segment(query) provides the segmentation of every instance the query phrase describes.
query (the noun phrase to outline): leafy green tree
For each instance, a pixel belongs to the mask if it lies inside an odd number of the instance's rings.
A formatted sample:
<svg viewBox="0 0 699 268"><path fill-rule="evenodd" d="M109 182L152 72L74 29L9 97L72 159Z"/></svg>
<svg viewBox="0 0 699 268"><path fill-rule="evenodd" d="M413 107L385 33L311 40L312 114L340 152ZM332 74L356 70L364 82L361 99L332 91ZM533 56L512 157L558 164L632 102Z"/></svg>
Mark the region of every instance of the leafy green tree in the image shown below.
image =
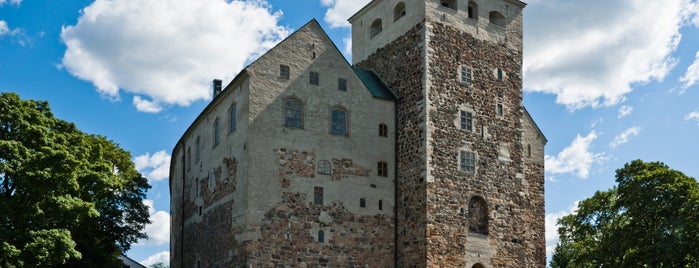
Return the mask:
<svg viewBox="0 0 699 268"><path fill-rule="evenodd" d="M149 221L148 208L142 202L150 185L136 170L129 153L104 137L86 134L77 129L74 124L55 118L45 101L22 100L15 93L0 93L0 231L0 267L120 267L117 257L130 248L131 244L147 236L141 231Z"/></svg>
<svg viewBox="0 0 699 268"><path fill-rule="evenodd" d="M646 162L635 160L616 171L616 187L607 191L598 192L592 197L580 202L578 211L559 220L559 235L560 241L555 250L550 265L555 268L562 267L699 267L699 185L696 180L659 162Z"/></svg>
<svg viewBox="0 0 699 268"><path fill-rule="evenodd" d="M166 268L168 267L161 262L157 262L159 263L152 264L149 268Z"/></svg>

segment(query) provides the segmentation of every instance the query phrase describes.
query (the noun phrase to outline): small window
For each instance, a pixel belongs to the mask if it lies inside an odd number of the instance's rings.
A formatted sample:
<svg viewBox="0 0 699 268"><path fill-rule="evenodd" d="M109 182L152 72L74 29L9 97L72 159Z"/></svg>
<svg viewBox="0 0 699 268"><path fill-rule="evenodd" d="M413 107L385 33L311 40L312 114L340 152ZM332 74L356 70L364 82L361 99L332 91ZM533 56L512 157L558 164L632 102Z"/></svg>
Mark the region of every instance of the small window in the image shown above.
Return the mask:
<svg viewBox="0 0 699 268"><path fill-rule="evenodd" d="M492 11L489 13L489 17L490 23L504 28L506 24L506 18L500 13L496 11Z"/></svg>
<svg viewBox="0 0 699 268"><path fill-rule="evenodd" d="M202 214L202 206L198 206L198 215L201 216Z"/></svg>
<svg viewBox="0 0 699 268"><path fill-rule="evenodd" d="M484 234L488 235L488 212L487 205L484 199L480 197L476 196L471 199L469 203L469 232L473 233Z"/></svg>
<svg viewBox="0 0 699 268"><path fill-rule="evenodd" d="M456 10L457 10L457 5L456 0L442 0L441 3L442 6L445 7L450 8Z"/></svg>
<svg viewBox="0 0 699 268"><path fill-rule="evenodd" d="M388 135L387 125L385 124L380 124L379 127L379 136L383 137L387 137Z"/></svg>
<svg viewBox="0 0 699 268"><path fill-rule="evenodd" d="M377 175L383 177L388 177L388 167L386 162L382 161L379 161L377 165Z"/></svg>
<svg viewBox="0 0 699 268"><path fill-rule="evenodd" d="M289 66L285 65L280 65L280 78L284 78L288 79L290 76L290 70Z"/></svg>
<svg viewBox="0 0 699 268"><path fill-rule="evenodd" d="M233 104L230 110L230 113L229 132L232 132L236 130L236 123L237 105Z"/></svg>
<svg viewBox="0 0 699 268"><path fill-rule="evenodd" d="M323 205L323 188L321 187L314 187L314 204L319 205Z"/></svg>
<svg viewBox="0 0 699 268"><path fill-rule="evenodd" d="M323 230L319 230L317 235L318 239L318 242L323 243L324 243L324 232Z"/></svg>
<svg viewBox="0 0 699 268"><path fill-rule="evenodd" d="M322 160L318 162L318 173L321 174L331 174L331 164L329 161L325 160Z"/></svg>
<svg viewBox="0 0 699 268"><path fill-rule="evenodd" d="M201 142L200 137L197 137L196 142L196 162L199 162L201 159Z"/></svg>
<svg viewBox="0 0 699 268"><path fill-rule="evenodd" d="M372 38L378 34L382 31L382 21L381 19L377 19L371 24L370 29L370 38Z"/></svg>
<svg viewBox="0 0 699 268"><path fill-rule="evenodd" d="M460 156L459 163L460 171L463 171L469 173L474 173L475 171L475 163L476 161L474 152L460 151Z"/></svg>
<svg viewBox="0 0 699 268"><path fill-rule="evenodd" d="M187 169L190 170L191 170L191 164L192 160L191 155L191 148L190 146L187 150Z"/></svg>
<svg viewBox="0 0 699 268"><path fill-rule="evenodd" d="M498 103L496 106L496 113L498 117L502 117L504 115L503 106L501 103Z"/></svg>
<svg viewBox="0 0 699 268"><path fill-rule="evenodd" d="M503 72L501 68L497 68L496 72L496 76L499 81L502 81L503 79Z"/></svg>
<svg viewBox="0 0 699 268"><path fill-rule="evenodd" d="M529 143L527 146L527 153L528 157L531 157L531 146Z"/></svg>
<svg viewBox="0 0 699 268"><path fill-rule="evenodd" d="M469 1L468 4L468 18L471 19L477 20L478 18L478 7L476 2L474 1Z"/></svg>
<svg viewBox="0 0 699 268"><path fill-rule="evenodd" d="M216 118L214 122L214 143L213 145L214 147L220 143L220 119L218 118Z"/></svg>
<svg viewBox="0 0 699 268"><path fill-rule="evenodd" d="M347 80L343 78L338 78L338 90L343 91L347 91Z"/></svg>
<svg viewBox="0 0 699 268"><path fill-rule="evenodd" d="M460 111L460 126L461 130L465 130L469 132L472 132L473 128L473 116L472 112L462 111Z"/></svg>
<svg viewBox="0 0 699 268"><path fill-rule="evenodd" d="M462 207L460 207L459 211L459 215L464 216L465 216L465 209Z"/></svg>
<svg viewBox="0 0 699 268"><path fill-rule="evenodd" d="M364 198L360 198L360 207L364 208L365 206L366 208L366 199Z"/></svg>
<svg viewBox="0 0 699 268"><path fill-rule="evenodd" d="M378 208L379 210L383 210L383 205L382 200L379 200L378 203Z"/></svg>
<svg viewBox="0 0 699 268"><path fill-rule="evenodd" d="M394 22L406 15L405 7L405 3L404 2L400 2L395 6L394 11Z"/></svg>
<svg viewBox="0 0 699 268"><path fill-rule="evenodd" d="M285 126L296 128L302 128L303 124L303 106L299 100L291 98L285 101L284 113L285 115Z"/></svg>
<svg viewBox="0 0 699 268"><path fill-rule="evenodd" d="M461 70L460 72L461 78L461 82L466 84L471 85L473 81L473 70L471 67L467 66L461 66Z"/></svg>
<svg viewBox="0 0 699 268"><path fill-rule="evenodd" d="M320 73L311 71L309 75L309 83L313 85L319 85L319 74Z"/></svg>
<svg viewBox="0 0 699 268"><path fill-rule="evenodd" d="M331 111L331 133L335 135L347 135L347 115L345 111L341 109L337 108Z"/></svg>

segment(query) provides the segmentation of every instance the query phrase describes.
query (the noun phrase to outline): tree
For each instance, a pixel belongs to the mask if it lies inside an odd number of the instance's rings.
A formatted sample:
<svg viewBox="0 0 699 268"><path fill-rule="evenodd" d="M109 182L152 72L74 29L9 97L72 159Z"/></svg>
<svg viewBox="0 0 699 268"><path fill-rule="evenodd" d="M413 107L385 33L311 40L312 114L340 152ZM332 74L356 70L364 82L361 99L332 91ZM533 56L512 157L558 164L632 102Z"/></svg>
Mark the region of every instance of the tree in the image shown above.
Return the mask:
<svg viewBox="0 0 699 268"><path fill-rule="evenodd" d="M54 117L45 101L22 100L15 93L0 93L0 231L0 267L120 267L117 257L129 249L131 244L147 236L141 231L149 221L147 206L142 202L149 187L146 179L137 172L128 152L103 136L84 134L73 124Z"/></svg>
<svg viewBox="0 0 699 268"><path fill-rule="evenodd" d="M592 197L580 202L577 211L560 219L558 229L560 241L555 250L551 262L552 267L699 267L699 185L696 180L659 162L646 162L635 160L616 171L616 187L607 191L599 191Z"/></svg>
<svg viewBox="0 0 699 268"><path fill-rule="evenodd" d="M168 267L161 262L157 262L159 263L152 264L149 268L166 268Z"/></svg>

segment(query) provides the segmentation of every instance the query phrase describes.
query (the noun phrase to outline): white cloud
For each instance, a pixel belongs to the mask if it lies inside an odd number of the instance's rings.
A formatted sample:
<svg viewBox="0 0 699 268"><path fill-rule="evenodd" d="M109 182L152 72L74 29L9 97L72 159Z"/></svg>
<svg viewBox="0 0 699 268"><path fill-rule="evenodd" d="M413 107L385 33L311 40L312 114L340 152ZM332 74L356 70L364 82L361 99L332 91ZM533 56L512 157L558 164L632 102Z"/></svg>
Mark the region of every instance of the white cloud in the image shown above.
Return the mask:
<svg viewBox="0 0 699 268"><path fill-rule="evenodd" d="M168 267L170 266L170 252L168 251L164 251L155 254L140 262L140 264L145 265L143 266L149 267L154 264L159 263L161 263Z"/></svg>
<svg viewBox="0 0 699 268"><path fill-rule="evenodd" d="M557 223L558 219L571 214L577 212L578 208L579 201L576 201L569 209L569 211L561 211L554 213L547 214L545 217L545 227L546 249L547 259L551 259L550 258L555 248L559 241L558 228L559 227Z"/></svg>
<svg viewBox="0 0 699 268"><path fill-rule="evenodd" d="M344 53L348 55L351 55L352 51L352 40L351 36L347 36L349 37L343 38L343 41L345 45L344 49Z"/></svg>
<svg viewBox="0 0 699 268"><path fill-rule="evenodd" d="M11 5L19 6L21 4L22 0L9 0L9 2ZM1 6L7 3L8 1L6 0L0 0L0 6Z"/></svg>
<svg viewBox="0 0 699 268"><path fill-rule="evenodd" d="M321 0L321 4L324 6L329 7L325 14L324 20L329 23L331 28L342 27L349 27L351 26L347 20L358 11L368 3L371 1L369 0Z"/></svg>
<svg viewBox="0 0 699 268"><path fill-rule="evenodd" d="M645 1L627 0L592 0L588 1L570 1L563 3L555 1L538 1L529 4L526 10L524 75L525 90L557 94L557 103L566 105L570 109L589 107L609 106L624 100L626 94L632 91L632 85L663 80L678 61L672 56L681 38L680 27L686 25L695 13L685 11L690 0ZM594 10L590 12L580 12L580 10Z"/></svg>
<svg viewBox="0 0 699 268"><path fill-rule="evenodd" d="M265 1L176 0L164 1L114 0L96 0L82 11L76 25L64 26L60 37L67 47L61 63L72 75L94 84L100 94L113 100L118 100L121 91L147 97L148 101L140 97L134 99L134 103L140 111L154 112L164 104L188 105L194 101L210 98L210 82L215 78L229 80L251 60L269 49L288 34L288 29L278 25L282 12L272 12L270 5Z"/></svg>
<svg viewBox="0 0 699 268"><path fill-rule="evenodd" d="M621 107L620 107L619 111L618 118L621 118L630 115L633 111L633 107L625 105Z"/></svg>
<svg viewBox="0 0 699 268"><path fill-rule="evenodd" d="M171 156L163 150L161 150L151 155L148 153L135 157L134 160L135 168L146 177L150 180L157 181L162 180L169 177L169 170L170 160Z"/></svg>
<svg viewBox="0 0 699 268"><path fill-rule="evenodd" d="M695 111L690 113L686 115L685 116L685 120L696 120L698 125L699 125L699 111Z"/></svg>
<svg viewBox="0 0 699 268"><path fill-rule="evenodd" d="M144 230L148 237L147 239L138 241L138 244L143 245L160 245L164 244L169 243L170 233L170 214L164 211L156 211L153 205L153 201L147 199L142 202L148 207L149 213L150 224L146 225L145 230Z"/></svg>
<svg viewBox="0 0 699 268"><path fill-rule="evenodd" d="M136 108L138 111L150 113L157 113L161 111L162 107L158 104L154 102L142 99L140 96L134 96L133 100L133 104Z"/></svg>
<svg viewBox="0 0 699 268"><path fill-rule="evenodd" d="M8 33L9 33L9 28L6 21L2 20L0 20L0 36L4 35Z"/></svg>
<svg viewBox="0 0 699 268"><path fill-rule="evenodd" d="M547 168L546 172L553 174L572 173L581 178L587 178L594 163L600 163L606 159L602 153L594 153L590 152L591 143L597 138L597 134L593 131L585 137L577 136L568 147L564 149L555 156L545 155L545 165Z"/></svg>
<svg viewBox="0 0 699 268"><path fill-rule="evenodd" d="M640 132L640 128L636 126L627 129L623 132L615 137L613 141L609 144L611 148L615 148L620 145L628 142L628 140L631 136L635 136L639 134Z"/></svg>
<svg viewBox="0 0 699 268"><path fill-rule="evenodd" d="M684 82L683 88L685 89L690 87L696 84L699 80L699 52L697 52L695 58L694 62L689 66L685 74L680 78L680 82Z"/></svg>

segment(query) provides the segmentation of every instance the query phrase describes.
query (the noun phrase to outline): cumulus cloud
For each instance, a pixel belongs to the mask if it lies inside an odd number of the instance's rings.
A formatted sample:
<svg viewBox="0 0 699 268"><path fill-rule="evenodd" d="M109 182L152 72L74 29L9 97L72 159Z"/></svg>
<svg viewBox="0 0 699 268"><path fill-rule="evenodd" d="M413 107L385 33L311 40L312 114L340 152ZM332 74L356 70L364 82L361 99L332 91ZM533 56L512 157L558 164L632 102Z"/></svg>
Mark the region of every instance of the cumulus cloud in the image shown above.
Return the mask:
<svg viewBox="0 0 699 268"><path fill-rule="evenodd" d="M7 3L9 2L10 6L11 5L19 6L21 4L22 0L0 0L0 6L2 6Z"/></svg>
<svg viewBox="0 0 699 268"><path fill-rule="evenodd" d="M269 49L289 33L288 29L278 25L282 13L272 11L270 5L263 0L238 1L203 0L199 1L180 0L160 1L117 0L97 0L82 10L77 24L63 27L61 37L67 48L64 54L61 66L66 68L70 74L92 83L100 94L113 100L119 100L120 91L135 94L134 104L140 111L155 112L168 105L186 106L195 101L210 98L210 84L213 78L230 79L251 60Z"/></svg>
<svg viewBox="0 0 699 268"><path fill-rule="evenodd" d="M138 244L143 245L160 245L164 244L169 243L170 231L170 214L164 211L156 211L153 204L153 201L147 199L142 202L148 207L149 214L150 224L146 225L145 230L144 230L148 237L147 239L138 241Z"/></svg>
<svg viewBox="0 0 699 268"><path fill-rule="evenodd" d="M161 263L168 267L170 266L170 255L169 251L164 251L155 254L140 262L140 264L145 265L143 266L149 267L154 264L159 263Z"/></svg>
<svg viewBox="0 0 699 268"><path fill-rule="evenodd" d="M685 74L680 78L680 82L684 82L683 88L685 89L690 87L696 84L699 80L699 52L697 52L694 62L689 66Z"/></svg>
<svg viewBox="0 0 699 268"><path fill-rule="evenodd" d="M150 180L155 181L162 180L169 177L169 170L170 160L171 156L163 150L162 150L152 154L148 153L135 157L134 161L135 167L138 171Z"/></svg>
<svg viewBox="0 0 699 268"><path fill-rule="evenodd" d="M577 212L578 208L579 201L576 201L569 209L569 211L561 211L554 213L546 214L545 219L545 227L546 249L547 259L550 259L555 248L559 241L558 231L558 227L557 220L565 216Z"/></svg>
<svg viewBox="0 0 699 268"><path fill-rule="evenodd" d="M611 141L610 146L611 148L615 148L620 145L628 142L629 138L632 136L637 136L640 132L640 128L636 126L627 129L623 132L616 136L612 142Z"/></svg>
<svg viewBox="0 0 699 268"><path fill-rule="evenodd" d="M324 20L333 28L342 27L349 27L351 26L347 20L358 11L363 7L371 1L369 0L321 0L321 4L326 7L329 7L325 14Z"/></svg>
<svg viewBox="0 0 699 268"><path fill-rule="evenodd" d="M632 107L625 105L621 107L620 107L619 111L618 118L621 118L630 115L633 111L633 107Z"/></svg>
<svg viewBox="0 0 699 268"><path fill-rule="evenodd" d="M10 29L10 28L7 22L3 20L0 20L0 37L4 35L10 36L18 34L21 31L18 29Z"/></svg>
<svg viewBox="0 0 699 268"><path fill-rule="evenodd" d="M698 125L699 125L699 111L695 111L690 113L686 115L685 116L685 120L696 120Z"/></svg>
<svg viewBox="0 0 699 268"><path fill-rule="evenodd" d="M565 3L554 1L536 1L527 6L527 22L525 26L525 57L524 61L525 89L531 91L557 94L557 103L566 105L571 110L587 107L609 106L624 100L626 94L632 91L632 85L663 80L671 69L676 65L677 59L672 56L681 38L679 29L695 18L696 12L687 12L686 7L692 0L645 1L627 0L593 0L589 1L569 1ZM579 12L594 7L595 12Z"/></svg>
<svg viewBox="0 0 699 268"><path fill-rule="evenodd" d="M564 149L555 156L545 155L545 161L546 171L553 174L571 173L583 179L587 178L590 173L593 164L602 162L606 159L602 153L594 153L590 152L590 148L593 141L597 138L597 134L593 131L585 137L577 136L568 147Z"/></svg>

